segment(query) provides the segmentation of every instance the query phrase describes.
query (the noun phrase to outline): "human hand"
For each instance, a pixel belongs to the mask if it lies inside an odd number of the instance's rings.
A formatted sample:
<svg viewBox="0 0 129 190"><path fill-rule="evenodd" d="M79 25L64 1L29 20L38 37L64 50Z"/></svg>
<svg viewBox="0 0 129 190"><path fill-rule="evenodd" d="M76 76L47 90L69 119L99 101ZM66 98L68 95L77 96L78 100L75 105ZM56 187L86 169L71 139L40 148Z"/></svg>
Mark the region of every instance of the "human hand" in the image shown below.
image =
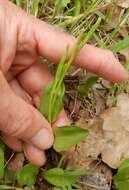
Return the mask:
<svg viewBox="0 0 129 190"><path fill-rule="evenodd" d="M38 57L41 56L48 59L54 63L58 63L64 52L68 43L72 52L76 40L71 36L51 26L44 22L27 15L25 12L18 8L7 0L0 0L0 48L1 46L0 55L0 127L2 138L6 144L16 151L21 151L23 145L28 160L38 165L43 165L45 161L45 155L44 150L50 148L53 143L53 135L51 126L45 118L40 113L36 108L38 108L40 103L40 98L42 90L53 78L46 67L38 63ZM115 82L121 82L128 79L128 74L110 51L99 49L90 45L86 45L79 53L74 63L76 65L83 68L100 75L106 79ZM69 122L64 111L62 111L58 119L54 125L58 126L69 123Z"/></svg>

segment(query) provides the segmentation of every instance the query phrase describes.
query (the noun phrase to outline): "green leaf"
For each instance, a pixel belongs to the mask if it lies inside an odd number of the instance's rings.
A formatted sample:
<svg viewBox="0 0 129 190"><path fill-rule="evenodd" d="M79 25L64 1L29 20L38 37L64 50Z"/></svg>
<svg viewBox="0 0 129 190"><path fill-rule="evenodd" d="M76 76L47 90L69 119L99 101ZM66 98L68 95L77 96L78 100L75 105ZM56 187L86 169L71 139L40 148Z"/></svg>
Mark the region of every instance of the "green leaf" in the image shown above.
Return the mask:
<svg viewBox="0 0 129 190"><path fill-rule="evenodd" d="M126 38L118 42L112 46L111 50L113 53L117 53L126 48L129 47L129 37L126 37Z"/></svg>
<svg viewBox="0 0 129 190"><path fill-rule="evenodd" d="M2 141L0 139L0 177L1 179L4 175L4 145Z"/></svg>
<svg viewBox="0 0 129 190"><path fill-rule="evenodd" d="M38 11L39 5L38 7L39 3L39 0L33 0L31 3L30 10L30 14L36 17L37 17Z"/></svg>
<svg viewBox="0 0 129 190"><path fill-rule="evenodd" d="M28 164L26 165L18 171L17 175L17 179L20 185L22 186L26 185L29 186L33 186L35 184L37 175L39 171L39 168L36 166L32 164Z"/></svg>
<svg viewBox="0 0 129 190"><path fill-rule="evenodd" d="M91 77L90 77L86 80L84 84L79 86L78 89L79 93L83 96L88 94L90 88L97 82L98 78L97 76L93 76Z"/></svg>
<svg viewBox="0 0 129 190"><path fill-rule="evenodd" d="M78 127L80 126L74 125L70 125L72 126L65 126L57 128L54 131L55 139L54 144L53 146L56 151L58 152L62 151L66 151L86 138L88 134L88 130L83 128Z"/></svg>
<svg viewBox="0 0 129 190"><path fill-rule="evenodd" d="M60 168L53 168L51 169L46 171L42 173L43 178L48 182L53 185L59 187L63 187L61 188L72 186L76 181L78 177L87 175L87 172L70 170L64 170Z"/></svg>
<svg viewBox="0 0 129 190"><path fill-rule="evenodd" d="M74 5L74 16L76 16L80 14L81 10L81 8L82 4L80 0L75 0Z"/></svg>
<svg viewBox="0 0 129 190"><path fill-rule="evenodd" d="M122 182L120 181L115 182L115 184L117 188L117 190L128 190L129 188L129 180L127 180L123 182L122 180Z"/></svg>
<svg viewBox="0 0 129 190"><path fill-rule="evenodd" d="M118 181L122 181L129 180L129 167L124 168L117 171L119 172L115 175L114 179Z"/></svg>
<svg viewBox="0 0 129 190"><path fill-rule="evenodd" d="M117 173L113 178L115 184L118 190L125 190L129 189L129 159L128 159L124 161L123 161L119 168Z"/></svg>
<svg viewBox="0 0 129 190"><path fill-rule="evenodd" d="M40 112L45 116L47 120L51 123L55 121L58 115L63 107L63 99L65 91L65 88L63 83L61 84L60 89L57 89L59 90L54 92L55 99L54 100L56 101L51 100L51 95L54 83L55 82L53 82L49 84L44 91L43 96L41 98L40 108Z"/></svg>
<svg viewBox="0 0 129 190"><path fill-rule="evenodd" d="M58 186L56 187L61 187L68 186L69 184L69 182L65 175L64 170L60 168L53 168L51 169L46 171L42 173L42 175L46 181L53 185Z"/></svg>
<svg viewBox="0 0 129 190"><path fill-rule="evenodd" d="M128 167L129 167L129 159L127 159L123 161L120 165L118 171L119 171Z"/></svg>

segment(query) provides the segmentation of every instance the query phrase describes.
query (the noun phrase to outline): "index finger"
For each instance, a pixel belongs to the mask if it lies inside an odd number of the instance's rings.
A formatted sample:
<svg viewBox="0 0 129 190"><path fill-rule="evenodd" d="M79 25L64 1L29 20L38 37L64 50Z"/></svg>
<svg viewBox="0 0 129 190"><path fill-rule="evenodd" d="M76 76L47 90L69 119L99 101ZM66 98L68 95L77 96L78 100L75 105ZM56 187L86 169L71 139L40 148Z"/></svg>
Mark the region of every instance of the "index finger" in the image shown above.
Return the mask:
<svg viewBox="0 0 129 190"><path fill-rule="evenodd" d="M113 54L113 53L108 50L99 49L99 48L89 45L85 45L80 51L75 61L74 62L75 65L83 68L88 70L89 71L97 74L104 78L113 82L122 82L128 80L129 76L128 73L123 67ZM46 58L55 63L58 63L62 56L65 50L67 45L69 45L70 49L70 53L74 47L76 43L76 39L70 35L65 33L62 31L42 21L36 20L35 21L33 25L36 41L37 39L37 47L39 55L40 55Z"/></svg>

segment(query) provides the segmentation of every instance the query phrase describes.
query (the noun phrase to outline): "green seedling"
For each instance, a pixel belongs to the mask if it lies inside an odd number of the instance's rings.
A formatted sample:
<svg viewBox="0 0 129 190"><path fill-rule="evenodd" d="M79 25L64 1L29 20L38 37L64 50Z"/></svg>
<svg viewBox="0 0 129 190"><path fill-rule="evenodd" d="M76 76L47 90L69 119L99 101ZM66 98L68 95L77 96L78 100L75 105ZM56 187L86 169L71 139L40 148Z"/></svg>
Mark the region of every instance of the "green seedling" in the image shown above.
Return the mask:
<svg viewBox="0 0 129 190"><path fill-rule="evenodd" d="M41 112L46 118L50 123L53 123L56 119L59 113L63 107L63 99L65 91L65 88L63 82L64 77L66 74L70 66L76 57L79 51L92 37L95 31L98 27L100 25L101 19L102 18L98 18L97 22L93 25L91 29L85 38L84 37L83 33L81 32L77 40L77 42L75 48L72 53L70 58L68 60L68 50L69 48L67 47L65 52L58 66L54 81L51 82L46 88L41 98L40 110Z"/></svg>
<svg viewBox="0 0 129 190"><path fill-rule="evenodd" d="M66 74L70 66L76 57L80 49L89 41L100 24L101 20L102 19L98 18L97 22L93 25L87 36L84 39L84 36L82 32L80 34L77 40L76 46L75 47L72 53L70 58L68 60L68 50L69 48L67 47L65 52L58 66L55 77L54 81L51 82L46 88L41 98L40 110L41 112L46 118L50 123L53 123L57 118L60 112L63 107L63 101L65 90L65 88L63 82L64 77ZM56 129L55 138L56 140L62 138L57 138L57 135L61 135L61 137L63 133L67 135L64 136L68 136L68 132L65 131L64 128ZM78 132L75 139L80 139L81 142L80 136L81 137L80 135L83 130L83 132L82 141L84 138L84 132L85 134L85 138L87 135L87 130L80 129L80 134ZM78 130L79 127L72 127L72 131L73 132L79 131ZM71 147L72 146L67 144L69 143L66 141L65 143L67 147ZM74 141L73 145L75 145L79 142L75 140ZM72 139L72 134L70 134L69 135ZM70 128L68 128L70 132L71 128ZM62 133L61 131L62 129ZM78 138L77 137L78 134Z"/></svg>
<svg viewBox="0 0 129 190"><path fill-rule="evenodd" d="M41 98L41 102L40 109L41 112L46 118L50 123L53 123L57 118L60 112L63 107L63 101L65 90L63 80L70 66L76 57L80 49L90 40L98 26L100 25L101 20L99 17L97 21L93 26L88 34L84 39L83 34L84 33L80 33L75 48L72 53L70 58L68 60L68 46L58 66L55 77L54 81L51 82L46 88ZM81 141L86 138L88 134L88 130L87 129L83 129L78 126L74 125L70 125L72 126L65 126L55 129L54 132L55 139L53 148L58 152L65 151L69 150L72 146L74 146ZM56 168L48 170L43 173L43 177L50 183L55 186L56 189L71 190L73 185L78 177L85 174L82 172L74 171L70 171L64 170L60 168Z"/></svg>
<svg viewBox="0 0 129 190"><path fill-rule="evenodd" d="M63 80L70 66L76 57L80 49L90 40L98 26L100 25L101 20L99 17L96 23L95 23L85 38L84 37L83 33L81 32L77 40L76 46L75 47L69 59L68 56L68 52L69 48L67 47L61 60L57 68L55 78L46 88L41 98L40 110L41 112L46 118L50 123L53 123L57 118L60 112L63 107L63 101L65 90ZM54 132L55 139L53 148L58 152L70 150L69 149L87 137L88 133L88 129L83 129L78 126L74 125L70 125L72 126L65 126L55 129ZM60 168L55 168L44 172L43 177L50 183L55 186L56 189L71 190L77 178L78 177L85 174L83 172L73 171L64 170Z"/></svg>
<svg viewBox="0 0 129 190"><path fill-rule="evenodd" d="M63 81L64 77L68 70L71 64L74 60L79 50L79 46L82 38L82 34L78 37L77 44L69 60L67 62L68 50L68 46L61 60L57 69L56 76L55 75L55 80L50 84L49 85L46 89L41 99L41 103L40 108L41 113L43 114L50 123L52 123L56 120L59 113L63 107L63 99L65 91ZM46 99L47 101L47 106L46 103Z"/></svg>
<svg viewBox="0 0 129 190"><path fill-rule="evenodd" d="M55 186L54 189L55 190L55 189L64 190L72 190L74 185L77 181L78 177L82 176L91 175L91 173L87 172L80 171L76 170L68 170L66 169L64 170L60 168L53 168L51 169L46 171L42 173L42 175L46 181Z"/></svg>

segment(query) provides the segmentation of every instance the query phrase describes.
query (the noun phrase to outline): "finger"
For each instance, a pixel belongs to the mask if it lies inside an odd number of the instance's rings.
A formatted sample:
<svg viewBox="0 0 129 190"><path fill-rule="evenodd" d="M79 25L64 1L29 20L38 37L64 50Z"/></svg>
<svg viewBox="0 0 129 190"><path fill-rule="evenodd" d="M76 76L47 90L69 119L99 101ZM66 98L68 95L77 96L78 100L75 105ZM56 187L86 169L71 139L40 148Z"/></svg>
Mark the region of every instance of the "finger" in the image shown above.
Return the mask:
<svg viewBox="0 0 129 190"><path fill-rule="evenodd" d="M39 166L41 166L45 164L46 159L44 151L39 149L32 145L27 143L24 143L24 151L27 158L30 162ZM31 97L28 95L20 85L16 79L14 79L9 83L11 87L15 93L26 101L26 102L31 103L32 103ZM16 151L21 151L17 148L18 144L16 144L18 140L18 143L20 143L21 147L22 150L23 145L20 141L13 137L5 136L5 138L10 142L7 145L10 143L10 146L9 147L14 149ZM9 138L13 139L13 142L8 140L11 139Z"/></svg>
<svg viewBox="0 0 129 190"><path fill-rule="evenodd" d="M23 100L20 97L16 96L10 88L1 71L0 73L0 106L0 114L1 112L0 116L0 129L7 134L21 139L24 140L28 140L28 139L36 146L42 149L46 149L51 147L53 143L53 136L51 127L45 118L32 106L28 104Z"/></svg>
<svg viewBox="0 0 129 190"><path fill-rule="evenodd" d="M12 137L8 135L7 134L2 132L2 139L6 145L15 151L19 152L22 151L22 142L16 138L14 137Z"/></svg>
<svg viewBox="0 0 129 190"><path fill-rule="evenodd" d="M39 149L35 147L30 144L26 144L28 143L24 144L24 151L26 156L28 160L29 161L34 164L38 166L41 166L45 164L46 160L45 152L44 151Z"/></svg>
<svg viewBox="0 0 129 190"><path fill-rule="evenodd" d="M85 46L79 53L75 61L75 65L76 65L83 68L95 73L98 74L104 78L114 82L121 82L127 80L129 77L128 73L127 73L119 62L110 51L97 48L90 45L85 45ZM71 52L75 45L76 41L73 37L65 33L58 29L51 26L46 23L41 21L35 20L34 25L33 23L33 28L35 32L35 36L37 41L37 46L39 54L40 55L52 61L53 62L58 63L62 56L65 50L67 45L69 45L70 49L70 53Z"/></svg>
<svg viewBox="0 0 129 190"><path fill-rule="evenodd" d="M9 84L11 88L13 91L13 93L14 91L16 95L20 97L25 101L30 104L32 104L32 100L31 96L28 96L30 95L26 93L26 92L20 85L16 79L14 79L10 81Z"/></svg>
<svg viewBox="0 0 129 190"><path fill-rule="evenodd" d="M37 63L31 66L31 67L20 74L19 74L18 78L19 82L24 90L33 97L33 101L34 101L38 109L40 105L40 98L42 94L43 89L48 85L53 78L53 77L46 66Z"/></svg>
<svg viewBox="0 0 129 190"><path fill-rule="evenodd" d="M43 90L53 78L53 77L46 66L45 65L37 64L36 64L31 67L18 76L19 81L22 86L26 91L28 93L33 97L33 101L34 101L37 107L38 109L40 105L40 100L42 93ZM54 126L67 125L69 123L70 123L68 119L64 110L63 110L60 114Z"/></svg>

